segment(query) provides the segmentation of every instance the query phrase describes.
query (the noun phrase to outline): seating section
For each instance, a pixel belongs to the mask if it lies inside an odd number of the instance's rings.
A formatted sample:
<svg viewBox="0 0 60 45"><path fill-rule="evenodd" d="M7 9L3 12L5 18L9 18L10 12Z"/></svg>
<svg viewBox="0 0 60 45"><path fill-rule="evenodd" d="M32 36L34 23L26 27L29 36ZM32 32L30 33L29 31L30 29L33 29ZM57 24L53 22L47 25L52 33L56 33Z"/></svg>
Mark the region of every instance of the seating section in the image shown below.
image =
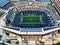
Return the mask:
<svg viewBox="0 0 60 45"><path fill-rule="evenodd" d="M12 21L14 20L14 15L13 10L9 10L8 15L6 17L6 25L9 25L11 22Z"/></svg>
<svg viewBox="0 0 60 45"><path fill-rule="evenodd" d="M46 31L52 29L59 28L57 27L47 27L42 29L44 29L44 31Z"/></svg>
<svg viewBox="0 0 60 45"><path fill-rule="evenodd" d="M6 28L17 30L21 32L42 32L42 27L46 27L46 28L43 28L44 31L49 30L49 29L53 29L58 27L54 27L55 25L54 23L51 23L52 20L52 18L51 18L52 17L47 15L47 13L44 12L44 11L31 11L30 9L29 11L22 11L16 14L11 26L12 25L13 27L5 27ZM40 16L41 15L42 16L42 20L44 20L42 21L42 24L24 24L21 21L22 16L29 16L25 14L34 14L38 16ZM16 27L18 27L17 29ZM53 25L50 25L53 24ZM53 27L52 26L53 26ZM49 28L48 28L49 27Z"/></svg>
<svg viewBox="0 0 60 45"><path fill-rule="evenodd" d="M42 29L40 28L21 28L21 30L19 31L24 32L42 32Z"/></svg>
<svg viewBox="0 0 60 45"><path fill-rule="evenodd" d="M7 28L15 30L22 32L42 32L42 28L23 28L11 27L4 27Z"/></svg>
<svg viewBox="0 0 60 45"><path fill-rule="evenodd" d="M19 12L15 17L13 23L11 24L15 27L19 27L20 26L20 22L21 16Z"/></svg>
<svg viewBox="0 0 60 45"><path fill-rule="evenodd" d="M45 27L54 26L53 21L51 25L51 21L50 17L48 17L46 13L43 11L23 11L21 12L20 12L17 14L15 16L13 23L12 22L13 27L17 27L26 28L36 28ZM31 14L42 15L42 21L43 19L42 24L22 24L21 22L21 18L24 14L25 16L27 14ZM23 15L20 14L23 13ZM52 24L53 24L53 25L52 26Z"/></svg>

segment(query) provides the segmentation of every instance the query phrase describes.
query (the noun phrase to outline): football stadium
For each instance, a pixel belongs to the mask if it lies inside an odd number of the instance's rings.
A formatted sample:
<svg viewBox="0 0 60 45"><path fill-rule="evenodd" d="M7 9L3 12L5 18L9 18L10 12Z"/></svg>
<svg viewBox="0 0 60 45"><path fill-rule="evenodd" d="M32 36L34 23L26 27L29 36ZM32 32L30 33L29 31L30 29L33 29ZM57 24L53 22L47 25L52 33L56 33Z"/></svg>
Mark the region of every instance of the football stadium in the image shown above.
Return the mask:
<svg viewBox="0 0 60 45"><path fill-rule="evenodd" d="M1 0L0 3L0 8L5 9L3 10L8 12L5 12L4 17L3 15L4 25L1 25L0 28L3 32L5 34L1 37L4 37L0 40L3 41L0 43L4 43L2 44L5 45L5 44L8 45L57 45L55 44L60 43L60 36L59 32L60 28L56 20L58 19L60 18L58 18L60 13L58 12L60 12L59 9L58 5L59 7L58 3L56 6L55 3L59 0L7 0L9 1L5 0L3 1ZM4 5L3 3L4 1ZM1 18L2 20L2 17Z"/></svg>
<svg viewBox="0 0 60 45"><path fill-rule="evenodd" d="M48 15L46 12L42 11L33 11L29 10L27 11L22 11L15 15L14 19L12 23L12 26L15 27L28 28L38 28L42 27L55 26L54 23L55 23L53 19L50 18L52 18L49 13Z"/></svg>

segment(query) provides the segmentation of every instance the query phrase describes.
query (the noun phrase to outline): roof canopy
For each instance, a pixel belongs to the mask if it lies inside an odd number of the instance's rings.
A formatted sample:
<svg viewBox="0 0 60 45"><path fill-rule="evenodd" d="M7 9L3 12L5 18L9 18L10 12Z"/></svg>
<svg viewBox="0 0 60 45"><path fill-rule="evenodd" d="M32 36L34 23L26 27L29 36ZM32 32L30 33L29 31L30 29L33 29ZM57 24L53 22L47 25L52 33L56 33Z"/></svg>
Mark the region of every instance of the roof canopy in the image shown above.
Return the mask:
<svg viewBox="0 0 60 45"><path fill-rule="evenodd" d="M10 0L0 0L0 8L7 9L13 5Z"/></svg>
<svg viewBox="0 0 60 45"><path fill-rule="evenodd" d="M6 5L6 4L10 2L9 0L0 0L0 7L2 7Z"/></svg>

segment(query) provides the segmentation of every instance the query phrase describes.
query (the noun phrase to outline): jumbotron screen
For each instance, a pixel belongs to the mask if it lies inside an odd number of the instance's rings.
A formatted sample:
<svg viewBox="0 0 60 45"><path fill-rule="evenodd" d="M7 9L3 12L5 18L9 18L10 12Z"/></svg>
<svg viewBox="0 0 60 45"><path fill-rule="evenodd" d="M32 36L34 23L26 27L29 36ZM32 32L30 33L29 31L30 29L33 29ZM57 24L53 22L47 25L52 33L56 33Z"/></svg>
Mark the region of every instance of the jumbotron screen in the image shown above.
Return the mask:
<svg viewBox="0 0 60 45"><path fill-rule="evenodd" d="M40 24L42 20L42 16L34 14L27 14L23 16L22 15L21 22L23 24Z"/></svg>

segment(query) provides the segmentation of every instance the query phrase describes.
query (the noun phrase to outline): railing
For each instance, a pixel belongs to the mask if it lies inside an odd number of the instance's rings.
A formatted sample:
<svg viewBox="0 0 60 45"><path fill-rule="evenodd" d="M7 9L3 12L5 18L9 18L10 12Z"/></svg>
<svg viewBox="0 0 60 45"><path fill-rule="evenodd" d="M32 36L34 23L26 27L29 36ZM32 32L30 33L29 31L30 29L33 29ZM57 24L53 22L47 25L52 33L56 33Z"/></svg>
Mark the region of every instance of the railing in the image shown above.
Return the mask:
<svg viewBox="0 0 60 45"><path fill-rule="evenodd" d="M46 7L49 2L37 2L39 1L33 2L29 2L24 1L20 2L17 2L17 8L20 8L28 6L41 6L39 7L43 6Z"/></svg>
<svg viewBox="0 0 60 45"><path fill-rule="evenodd" d="M33 2L29 2L24 1L20 2L17 2L16 6L19 11L23 10L21 11L26 10L40 10L46 8L46 7L49 2L37 2L39 1Z"/></svg>
<svg viewBox="0 0 60 45"><path fill-rule="evenodd" d="M31 6L33 7L30 6L26 7L18 8L19 12L22 11L30 10L34 10L43 11L44 8L42 7L38 8L40 7L35 7Z"/></svg>

